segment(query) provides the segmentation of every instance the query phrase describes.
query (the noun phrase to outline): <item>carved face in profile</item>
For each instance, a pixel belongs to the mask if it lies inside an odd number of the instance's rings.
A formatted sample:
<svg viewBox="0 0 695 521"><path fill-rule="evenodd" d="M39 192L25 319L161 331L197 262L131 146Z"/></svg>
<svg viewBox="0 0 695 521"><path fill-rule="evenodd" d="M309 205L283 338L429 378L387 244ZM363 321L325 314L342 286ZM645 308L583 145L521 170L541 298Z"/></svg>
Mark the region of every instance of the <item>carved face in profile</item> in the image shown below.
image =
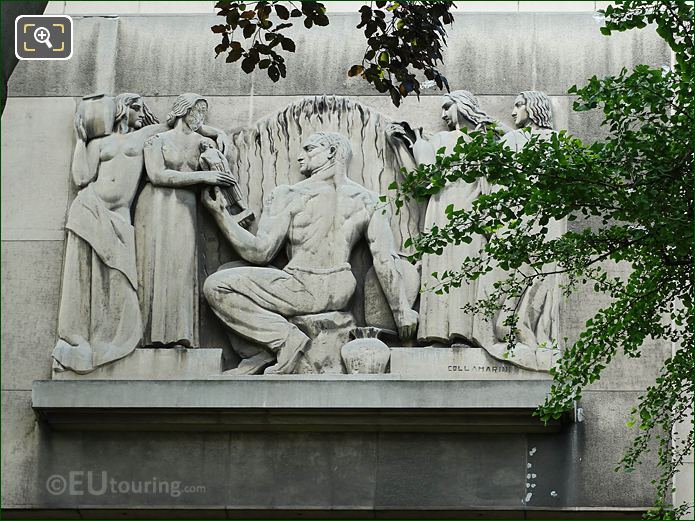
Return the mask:
<svg viewBox="0 0 695 521"><path fill-rule="evenodd" d="M184 120L190 129L194 131L200 128L200 127L204 122L207 114L208 108L207 102L203 100L198 100L188 111L184 117Z"/></svg>
<svg viewBox="0 0 695 521"><path fill-rule="evenodd" d="M322 141L319 136L314 135L307 139L304 143L298 155L298 160L300 167L300 173L309 177L329 163L335 155L335 148Z"/></svg>
<svg viewBox="0 0 695 521"><path fill-rule="evenodd" d="M442 119L450 130L455 130L459 122L459 115L458 108L455 102L452 99L446 98L442 105L442 113L441 117Z"/></svg>
<svg viewBox="0 0 695 521"><path fill-rule="evenodd" d="M530 116L527 107L527 102L523 95L518 95L515 101L514 106L512 113L512 118L517 128L523 128L529 126L531 122Z"/></svg>
<svg viewBox="0 0 695 521"><path fill-rule="evenodd" d="M143 113L143 103L141 98L135 98L129 106L127 116L127 121L128 127L135 129L140 129L143 125L142 119Z"/></svg>

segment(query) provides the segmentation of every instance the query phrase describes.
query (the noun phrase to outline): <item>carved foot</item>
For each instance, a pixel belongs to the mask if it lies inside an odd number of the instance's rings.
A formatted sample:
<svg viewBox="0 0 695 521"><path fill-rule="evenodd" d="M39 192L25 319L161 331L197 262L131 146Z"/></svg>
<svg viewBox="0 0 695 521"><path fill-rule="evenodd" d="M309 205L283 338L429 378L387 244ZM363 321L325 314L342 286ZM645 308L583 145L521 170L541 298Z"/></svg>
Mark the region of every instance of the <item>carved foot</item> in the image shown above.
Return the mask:
<svg viewBox="0 0 695 521"><path fill-rule="evenodd" d="M242 359L238 367L224 372L223 374L235 376L242 375L251 375L260 374L265 367L271 364L275 359L272 354L266 352L262 352L247 359Z"/></svg>
<svg viewBox="0 0 695 521"><path fill-rule="evenodd" d="M59 373L61 372L65 372L67 369L54 358L53 359L52 370Z"/></svg>
<svg viewBox="0 0 695 521"><path fill-rule="evenodd" d="M264 374L289 374L293 372L303 353L305 348L309 342L309 338L297 329L293 329L288 336L285 346L281 348L277 355L277 364L269 367L264 371Z"/></svg>

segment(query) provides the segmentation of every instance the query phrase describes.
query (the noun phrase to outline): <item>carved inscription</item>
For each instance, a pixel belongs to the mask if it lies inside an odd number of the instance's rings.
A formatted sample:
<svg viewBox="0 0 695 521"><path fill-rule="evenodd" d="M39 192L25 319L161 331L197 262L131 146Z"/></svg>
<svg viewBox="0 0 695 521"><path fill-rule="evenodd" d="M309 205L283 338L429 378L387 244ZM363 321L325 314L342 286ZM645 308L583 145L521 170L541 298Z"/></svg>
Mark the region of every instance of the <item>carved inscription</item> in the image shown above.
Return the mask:
<svg viewBox="0 0 695 521"><path fill-rule="evenodd" d="M514 368L509 366L497 365L488 366L476 365L448 365L447 370L450 372L460 372L483 373L509 373L514 372Z"/></svg>

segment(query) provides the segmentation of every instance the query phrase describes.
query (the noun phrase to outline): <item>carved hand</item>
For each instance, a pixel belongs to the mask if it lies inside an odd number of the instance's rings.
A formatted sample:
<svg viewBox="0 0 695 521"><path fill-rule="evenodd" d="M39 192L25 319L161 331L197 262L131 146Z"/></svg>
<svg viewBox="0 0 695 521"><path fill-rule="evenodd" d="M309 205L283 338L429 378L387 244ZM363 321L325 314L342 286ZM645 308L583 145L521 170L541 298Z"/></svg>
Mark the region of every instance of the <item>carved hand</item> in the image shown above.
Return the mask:
<svg viewBox="0 0 695 521"><path fill-rule="evenodd" d="M227 172L221 171L204 171L200 172L203 176L203 183L204 183L216 186L231 186L235 181L231 174Z"/></svg>
<svg viewBox="0 0 695 521"><path fill-rule="evenodd" d="M411 309L406 309L405 311L394 314L394 318L398 327L398 331L400 339L406 339L412 337L415 333L419 315L417 312Z"/></svg>
<svg viewBox="0 0 695 521"><path fill-rule="evenodd" d="M399 139L404 141L407 145L413 145L407 134L405 130L400 124L396 123L392 123L387 126L385 131L386 135L389 140L394 140Z"/></svg>
<svg viewBox="0 0 695 521"><path fill-rule="evenodd" d="M212 189L207 189L203 190L202 201L205 207L215 215L222 215L226 210L226 206L225 199L219 187L216 186Z"/></svg>
<svg viewBox="0 0 695 521"><path fill-rule="evenodd" d="M75 114L74 122L75 128L78 138L84 142L86 142L88 138L87 134L82 117L79 113Z"/></svg>

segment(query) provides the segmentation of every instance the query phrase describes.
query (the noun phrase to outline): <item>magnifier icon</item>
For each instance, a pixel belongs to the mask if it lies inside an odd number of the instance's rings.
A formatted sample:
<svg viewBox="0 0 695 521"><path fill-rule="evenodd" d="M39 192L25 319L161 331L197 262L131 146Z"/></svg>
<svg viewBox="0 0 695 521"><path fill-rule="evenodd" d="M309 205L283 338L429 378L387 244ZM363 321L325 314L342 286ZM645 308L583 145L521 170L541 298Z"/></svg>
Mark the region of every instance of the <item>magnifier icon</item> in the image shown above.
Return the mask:
<svg viewBox="0 0 695 521"><path fill-rule="evenodd" d="M40 26L35 29L34 33L34 37L37 42L45 44L50 50L53 46L50 42L50 32L44 27Z"/></svg>

